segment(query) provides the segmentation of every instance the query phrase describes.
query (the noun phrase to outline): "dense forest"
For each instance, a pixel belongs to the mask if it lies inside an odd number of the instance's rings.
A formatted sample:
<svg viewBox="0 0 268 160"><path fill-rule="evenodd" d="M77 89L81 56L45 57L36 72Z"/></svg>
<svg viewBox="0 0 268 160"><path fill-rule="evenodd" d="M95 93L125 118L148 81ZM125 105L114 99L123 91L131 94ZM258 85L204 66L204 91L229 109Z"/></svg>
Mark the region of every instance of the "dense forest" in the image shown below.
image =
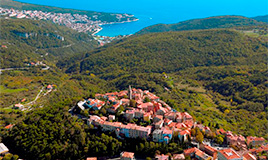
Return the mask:
<svg viewBox="0 0 268 160"><path fill-rule="evenodd" d="M244 27L260 25L266 25L265 23L261 22L262 20L257 18L253 19L241 16L217 16L213 17L210 17L206 18L189 20L181 22L174 24L159 24L150 26L143 29L136 33L137 34L142 34L158 32L178 31L187 30L195 30L206 29L221 28L225 28Z"/></svg>
<svg viewBox="0 0 268 160"><path fill-rule="evenodd" d="M111 74L116 75L122 72L147 73L160 73L164 72L168 73L178 71L186 68L202 66L241 65L265 64L267 55L267 45L266 41L261 39L247 36L234 30L228 30L218 29L216 30L191 31L148 34L141 36L136 36L120 41L111 44L88 53L80 63L76 63L69 67L66 72L69 73L73 72L80 73L87 71L105 78L105 76ZM70 64L68 60L58 62L57 66L61 67Z"/></svg>
<svg viewBox="0 0 268 160"><path fill-rule="evenodd" d="M268 23L268 15L263 15L265 16L260 16L252 17L252 19L256 19L255 20L264 22Z"/></svg>

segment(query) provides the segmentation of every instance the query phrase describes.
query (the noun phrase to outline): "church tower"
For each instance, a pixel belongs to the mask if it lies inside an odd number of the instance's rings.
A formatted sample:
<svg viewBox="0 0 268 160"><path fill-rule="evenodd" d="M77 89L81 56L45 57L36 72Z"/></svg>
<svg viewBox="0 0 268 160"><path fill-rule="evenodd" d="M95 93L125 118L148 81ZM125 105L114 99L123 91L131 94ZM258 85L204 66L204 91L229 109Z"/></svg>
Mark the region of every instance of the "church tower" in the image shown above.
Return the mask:
<svg viewBox="0 0 268 160"><path fill-rule="evenodd" d="M132 89L130 84L129 87L129 99L132 99Z"/></svg>

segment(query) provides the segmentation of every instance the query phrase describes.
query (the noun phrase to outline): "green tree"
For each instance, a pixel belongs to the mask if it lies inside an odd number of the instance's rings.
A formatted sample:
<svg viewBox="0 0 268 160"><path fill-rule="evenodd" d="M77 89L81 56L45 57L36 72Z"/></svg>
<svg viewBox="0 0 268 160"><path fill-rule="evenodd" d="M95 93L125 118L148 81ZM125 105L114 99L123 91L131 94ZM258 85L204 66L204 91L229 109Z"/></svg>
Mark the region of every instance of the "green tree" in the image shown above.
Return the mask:
<svg viewBox="0 0 268 160"><path fill-rule="evenodd" d="M137 103L135 100L131 99L130 102L130 107L136 107L136 103Z"/></svg>
<svg viewBox="0 0 268 160"><path fill-rule="evenodd" d="M144 103L149 102L151 102L149 98L147 97L145 97L144 102Z"/></svg>
<svg viewBox="0 0 268 160"><path fill-rule="evenodd" d="M221 144L225 141L224 140L222 136L221 135L217 135L216 138L216 143Z"/></svg>
<svg viewBox="0 0 268 160"><path fill-rule="evenodd" d="M198 143L202 143L204 139L204 137L201 131L198 131L196 136L196 140Z"/></svg>

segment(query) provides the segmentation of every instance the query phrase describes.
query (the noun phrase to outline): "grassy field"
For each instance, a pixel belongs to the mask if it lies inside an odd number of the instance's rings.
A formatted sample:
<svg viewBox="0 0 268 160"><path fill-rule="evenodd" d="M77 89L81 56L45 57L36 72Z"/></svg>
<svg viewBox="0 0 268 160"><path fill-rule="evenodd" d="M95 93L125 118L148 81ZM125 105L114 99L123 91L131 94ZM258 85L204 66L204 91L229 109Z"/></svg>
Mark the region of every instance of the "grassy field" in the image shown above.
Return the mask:
<svg viewBox="0 0 268 160"><path fill-rule="evenodd" d="M0 93L14 93L24 91L28 91L28 89L24 88L14 89L10 89L6 88L2 85L0 85Z"/></svg>

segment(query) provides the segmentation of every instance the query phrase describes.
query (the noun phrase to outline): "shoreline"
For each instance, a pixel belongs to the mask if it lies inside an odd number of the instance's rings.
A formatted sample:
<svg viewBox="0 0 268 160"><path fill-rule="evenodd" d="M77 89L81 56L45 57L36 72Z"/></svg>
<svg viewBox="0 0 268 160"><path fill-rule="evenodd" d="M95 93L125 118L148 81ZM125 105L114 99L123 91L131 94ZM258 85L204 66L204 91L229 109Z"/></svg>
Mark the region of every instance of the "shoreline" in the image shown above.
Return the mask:
<svg viewBox="0 0 268 160"><path fill-rule="evenodd" d="M135 19L131 21L127 21L117 22L113 22L102 24L97 25L101 28L99 29L90 35L95 36L101 36L99 35L95 35L98 33L102 30L104 29L100 26L108 25L119 24L121 24L135 22L139 20L138 18ZM111 36L106 36L109 37Z"/></svg>

